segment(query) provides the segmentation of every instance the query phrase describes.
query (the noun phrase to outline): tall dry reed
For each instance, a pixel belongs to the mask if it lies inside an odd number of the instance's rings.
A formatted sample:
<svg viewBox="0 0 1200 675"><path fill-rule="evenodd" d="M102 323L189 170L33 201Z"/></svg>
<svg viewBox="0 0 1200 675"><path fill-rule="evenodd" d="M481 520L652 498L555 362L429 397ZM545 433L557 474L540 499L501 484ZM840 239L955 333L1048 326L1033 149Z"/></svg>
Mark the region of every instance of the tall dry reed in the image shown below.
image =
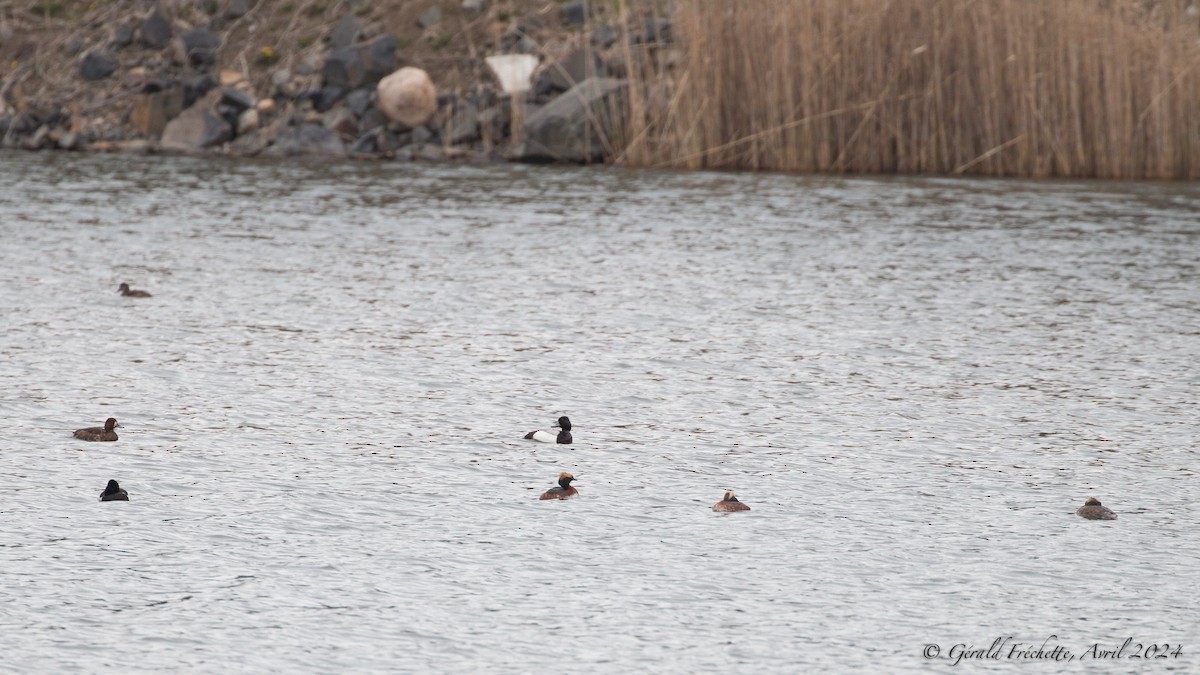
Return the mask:
<svg viewBox="0 0 1200 675"><path fill-rule="evenodd" d="M674 18L676 65L665 68L666 50L630 55L632 85L628 121L617 161L635 165L826 172L872 172L1183 179L1200 177L1200 35L1186 0L1138 1L1106 0L677 0Z"/></svg>

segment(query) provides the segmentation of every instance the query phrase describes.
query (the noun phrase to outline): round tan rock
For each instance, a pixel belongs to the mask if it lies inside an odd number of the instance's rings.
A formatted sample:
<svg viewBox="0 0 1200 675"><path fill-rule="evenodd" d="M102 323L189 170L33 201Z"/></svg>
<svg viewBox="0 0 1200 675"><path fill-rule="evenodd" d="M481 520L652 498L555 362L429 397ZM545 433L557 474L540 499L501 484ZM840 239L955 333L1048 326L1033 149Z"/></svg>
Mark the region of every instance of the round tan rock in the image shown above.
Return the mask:
<svg viewBox="0 0 1200 675"><path fill-rule="evenodd" d="M412 67L404 67L394 72L381 80L377 87L379 107L390 120L401 123L409 127L416 127L428 121L437 110L437 91L431 79L424 70Z"/></svg>

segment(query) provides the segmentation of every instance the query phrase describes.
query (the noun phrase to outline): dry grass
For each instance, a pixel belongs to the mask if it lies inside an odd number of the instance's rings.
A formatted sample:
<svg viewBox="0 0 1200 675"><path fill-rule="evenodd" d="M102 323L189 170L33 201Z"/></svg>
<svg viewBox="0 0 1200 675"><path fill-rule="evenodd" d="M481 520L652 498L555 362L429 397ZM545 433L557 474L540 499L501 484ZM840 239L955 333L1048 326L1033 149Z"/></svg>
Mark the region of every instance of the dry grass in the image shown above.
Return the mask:
<svg viewBox="0 0 1200 675"><path fill-rule="evenodd" d="M1196 18L1186 11L1190 1L1047 0L679 0L674 20L681 63L664 77L652 58L636 58L625 149L616 159L634 165L828 172L858 172L1193 179L1200 177L1200 45Z"/></svg>

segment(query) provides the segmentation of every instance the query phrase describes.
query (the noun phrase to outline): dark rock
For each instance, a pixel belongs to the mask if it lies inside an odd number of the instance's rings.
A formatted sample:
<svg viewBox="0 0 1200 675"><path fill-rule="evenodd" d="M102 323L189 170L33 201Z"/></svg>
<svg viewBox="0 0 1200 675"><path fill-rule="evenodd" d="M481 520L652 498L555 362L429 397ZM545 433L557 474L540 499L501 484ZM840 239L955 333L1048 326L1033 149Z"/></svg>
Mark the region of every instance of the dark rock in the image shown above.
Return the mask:
<svg viewBox="0 0 1200 675"><path fill-rule="evenodd" d="M96 81L104 79L110 76L116 69L116 62L111 58L106 55L94 52L89 52L83 59L81 65L81 74L84 80L89 81Z"/></svg>
<svg viewBox="0 0 1200 675"><path fill-rule="evenodd" d="M72 37L64 48L68 55L74 56L83 50L83 41L77 37Z"/></svg>
<svg viewBox="0 0 1200 675"><path fill-rule="evenodd" d="M170 23L156 6L149 16L140 25L140 35L142 43L148 47L155 49L161 49L168 44L173 34Z"/></svg>
<svg viewBox="0 0 1200 675"><path fill-rule="evenodd" d="M216 62L218 50L221 42L219 36L211 30L204 28L196 28L183 35L184 46L190 63L199 66L212 64Z"/></svg>
<svg viewBox="0 0 1200 675"><path fill-rule="evenodd" d="M351 14L347 14L337 21L332 30L330 37L330 47L335 50L351 46L358 40L362 33L362 26L358 20Z"/></svg>
<svg viewBox="0 0 1200 675"><path fill-rule="evenodd" d="M367 43L333 50L327 58L322 69L322 76L325 84L346 88L347 91L361 87L375 85L381 79L395 70L395 52L398 40L393 36L386 35Z"/></svg>
<svg viewBox="0 0 1200 675"><path fill-rule="evenodd" d="M247 14L250 8L248 0L233 0L229 5L224 14L224 18L227 20L234 20L242 17Z"/></svg>
<svg viewBox="0 0 1200 675"><path fill-rule="evenodd" d="M322 123L325 127L337 133L344 139L353 139L359 136L360 130L357 120L352 112L345 107L341 107L328 112L323 116Z"/></svg>
<svg viewBox="0 0 1200 675"><path fill-rule="evenodd" d="M645 29L643 33L635 38L635 42L640 42L648 44L657 43L670 43L672 40L672 21L654 18L648 18L645 25Z"/></svg>
<svg viewBox="0 0 1200 675"><path fill-rule="evenodd" d="M381 128L387 127L389 121L385 114L377 107L371 107L360 117L359 122L360 128L369 131Z"/></svg>
<svg viewBox="0 0 1200 675"><path fill-rule="evenodd" d="M535 85L535 95L542 96L548 94L567 91L579 83L604 73L604 66L598 55L591 49L585 48L574 51L560 62L552 64L544 69L539 76Z"/></svg>
<svg viewBox="0 0 1200 675"><path fill-rule="evenodd" d="M617 30L611 26L604 26L594 30L591 35L591 43L595 46L606 49L616 43L618 36Z"/></svg>
<svg viewBox="0 0 1200 675"><path fill-rule="evenodd" d="M71 122L69 116L60 109L55 109L46 116L43 123L52 128L52 129L60 125Z"/></svg>
<svg viewBox="0 0 1200 675"><path fill-rule="evenodd" d="M257 99L251 94L240 89L226 86L222 90L222 102L229 104L238 109L238 115L241 111L254 107L257 103Z"/></svg>
<svg viewBox="0 0 1200 675"><path fill-rule="evenodd" d="M216 113L223 119L233 132L230 136L236 135L236 130L238 127L240 115L242 110L236 106L223 102L219 102L215 107Z"/></svg>
<svg viewBox="0 0 1200 675"><path fill-rule="evenodd" d="M382 79L396 70L396 51L398 43L397 38L392 35L384 35L364 45L365 51L364 62L366 66L365 78L361 85L366 86L372 86L376 84Z"/></svg>
<svg viewBox="0 0 1200 675"><path fill-rule="evenodd" d="M208 105L199 105L188 109L174 119L167 123L161 139L161 146L165 149L192 152L224 143L233 137L233 128L218 112Z"/></svg>
<svg viewBox="0 0 1200 675"><path fill-rule="evenodd" d="M408 137L402 140L399 136L385 129L381 129L376 131L376 139L377 151L381 153L391 153L397 150L401 146L403 142L408 142Z"/></svg>
<svg viewBox="0 0 1200 675"><path fill-rule="evenodd" d="M346 88L338 86L326 85L312 95L313 107L319 112L324 112L329 110L346 96L347 92Z"/></svg>
<svg viewBox="0 0 1200 675"><path fill-rule="evenodd" d="M356 155L372 155L379 152L378 134L373 131L362 135L355 141L350 150L351 154Z"/></svg>
<svg viewBox="0 0 1200 675"><path fill-rule="evenodd" d="M366 112L371 105L373 93L370 89L363 88L354 90L347 95L345 101L346 106L352 111L356 118L361 118Z"/></svg>
<svg viewBox="0 0 1200 675"><path fill-rule="evenodd" d="M562 6L561 11L562 20L569 26L580 26L585 23L587 15L587 4L585 0L574 0Z"/></svg>
<svg viewBox="0 0 1200 675"><path fill-rule="evenodd" d="M195 102L217 86L218 83L215 77L210 74L204 74L194 79L185 86L184 93L183 108L190 108Z"/></svg>
<svg viewBox="0 0 1200 675"><path fill-rule="evenodd" d="M359 51L353 47L344 47L332 51L327 58L321 72L323 80L326 85L342 88L348 91L361 85L365 74L365 68L360 57Z"/></svg>
<svg viewBox="0 0 1200 675"><path fill-rule="evenodd" d="M439 23L442 18L442 11L439 6L433 5L420 15L416 23L423 29L427 29Z"/></svg>
<svg viewBox="0 0 1200 675"><path fill-rule="evenodd" d="M618 109L627 86L625 81L602 78L593 78L579 84L527 117L523 129L523 144L515 151L516 158L526 161L560 161L586 163L602 158L620 115Z"/></svg>
<svg viewBox="0 0 1200 675"><path fill-rule="evenodd" d="M435 137L432 131L425 126L421 125L416 127L411 130L411 134L410 143L415 144L423 144L431 142Z"/></svg>
<svg viewBox="0 0 1200 675"><path fill-rule="evenodd" d="M10 137L17 138L22 137L35 131L42 125L42 121L38 115L31 111L23 111L12 118L6 131L6 137Z"/></svg>
<svg viewBox="0 0 1200 675"><path fill-rule="evenodd" d="M113 48L118 49L125 47L132 43L134 35L134 27L127 23L121 23L116 26L113 33L111 44Z"/></svg>
<svg viewBox="0 0 1200 675"><path fill-rule="evenodd" d="M329 130L318 124L307 123L285 128L276 136L274 144L263 153L268 156L283 157L302 155L327 155L341 156L345 154L345 148L343 142Z"/></svg>

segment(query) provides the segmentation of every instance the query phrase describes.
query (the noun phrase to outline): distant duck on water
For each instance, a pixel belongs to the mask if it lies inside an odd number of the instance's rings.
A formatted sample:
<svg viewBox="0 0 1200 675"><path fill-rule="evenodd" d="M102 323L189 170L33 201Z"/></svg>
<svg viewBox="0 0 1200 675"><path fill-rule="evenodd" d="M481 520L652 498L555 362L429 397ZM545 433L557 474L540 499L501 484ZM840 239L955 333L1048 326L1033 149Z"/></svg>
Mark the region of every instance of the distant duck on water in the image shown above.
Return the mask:
<svg viewBox="0 0 1200 675"><path fill-rule="evenodd" d="M147 298L152 297L150 293L142 290L135 290L131 289L128 283L121 283L118 289L119 293L124 297Z"/></svg>
<svg viewBox="0 0 1200 675"><path fill-rule="evenodd" d="M95 427L76 430L73 434L75 438L87 441L116 441L119 439L114 429L120 426L115 418L108 418L103 427Z"/></svg>
<svg viewBox="0 0 1200 675"><path fill-rule="evenodd" d="M558 486L548 490L540 496L540 500L563 500L578 495L578 490L569 484L575 479L571 473L562 472L558 479Z"/></svg>
<svg viewBox="0 0 1200 675"><path fill-rule="evenodd" d="M106 487L100 496L100 501L129 501L127 490L120 488L117 480L109 480Z"/></svg>
<svg viewBox="0 0 1200 675"><path fill-rule="evenodd" d="M746 511L751 510L749 506L739 501L735 494L732 490L727 490L724 495L723 499L712 507L712 511L720 512Z"/></svg>
<svg viewBox="0 0 1200 675"><path fill-rule="evenodd" d="M1082 507L1077 510L1077 514L1085 519L1100 520L1113 520L1117 519L1117 514L1108 508L1103 506L1099 500L1095 498L1089 498Z"/></svg>
<svg viewBox="0 0 1200 675"><path fill-rule="evenodd" d="M568 417L563 416L558 419L558 423L550 428L559 428L560 430L557 434L548 431L540 430L531 431L523 438L545 443L572 444L573 440L571 433L572 425Z"/></svg>

